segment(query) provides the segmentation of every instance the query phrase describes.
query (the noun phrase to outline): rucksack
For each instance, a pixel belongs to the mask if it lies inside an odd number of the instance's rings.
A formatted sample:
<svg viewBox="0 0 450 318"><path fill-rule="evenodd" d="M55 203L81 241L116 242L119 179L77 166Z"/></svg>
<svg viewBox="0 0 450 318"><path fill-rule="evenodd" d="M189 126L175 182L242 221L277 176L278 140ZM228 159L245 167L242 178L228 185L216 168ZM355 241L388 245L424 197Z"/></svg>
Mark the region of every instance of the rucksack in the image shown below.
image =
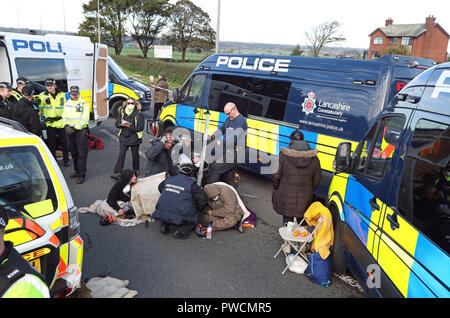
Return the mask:
<svg viewBox="0 0 450 318"><path fill-rule="evenodd" d="M324 287L329 287L330 283L331 274L331 270L330 257L325 258L327 259L322 259L319 253L314 251L311 255L309 259L309 263L304 273L309 279L315 283Z"/></svg>
<svg viewBox="0 0 450 318"><path fill-rule="evenodd" d="M89 150L95 150L93 149L100 150L104 148L104 145L101 138L91 134L89 134L87 135L88 139L88 144Z"/></svg>

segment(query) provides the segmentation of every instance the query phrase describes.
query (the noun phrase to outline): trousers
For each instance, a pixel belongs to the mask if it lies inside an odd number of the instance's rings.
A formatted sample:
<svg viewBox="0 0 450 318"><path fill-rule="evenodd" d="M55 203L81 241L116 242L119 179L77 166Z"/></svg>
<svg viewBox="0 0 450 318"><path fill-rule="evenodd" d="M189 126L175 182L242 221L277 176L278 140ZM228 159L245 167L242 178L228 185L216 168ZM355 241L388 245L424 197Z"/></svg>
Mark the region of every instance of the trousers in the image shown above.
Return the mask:
<svg viewBox="0 0 450 318"><path fill-rule="evenodd" d="M85 129L81 130L78 130L73 134L69 136L69 145L73 160L75 172L80 176L85 176L87 168L88 144L88 139Z"/></svg>
<svg viewBox="0 0 450 318"><path fill-rule="evenodd" d="M236 188L237 186L235 181L234 181L236 169L237 169L237 164L233 163L213 163L209 168L207 180L204 184L210 184L215 182L222 181Z"/></svg>
<svg viewBox="0 0 450 318"><path fill-rule="evenodd" d="M132 164L133 170L138 172L140 167L139 148L139 144L137 145L133 145L129 146L129 145L120 144L118 159L117 160L114 169L114 173L116 174L121 172L123 168L126 156L129 147L131 149L132 159Z"/></svg>
<svg viewBox="0 0 450 318"><path fill-rule="evenodd" d="M63 160L65 163L69 161L69 146L66 133L64 128L63 128L46 127L47 133L47 138L46 143L48 147L55 159L56 159L56 149L57 143L59 140L59 142L62 147L63 156Z"/></svg>

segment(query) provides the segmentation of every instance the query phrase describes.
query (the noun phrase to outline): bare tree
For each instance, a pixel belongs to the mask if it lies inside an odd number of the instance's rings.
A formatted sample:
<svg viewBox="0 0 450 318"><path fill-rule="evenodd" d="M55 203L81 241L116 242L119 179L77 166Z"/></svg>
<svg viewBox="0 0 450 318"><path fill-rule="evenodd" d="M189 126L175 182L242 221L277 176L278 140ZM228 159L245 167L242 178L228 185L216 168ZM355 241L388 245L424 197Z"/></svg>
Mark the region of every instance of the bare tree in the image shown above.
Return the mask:
<svg viewBox="0 0 450 318"><path fill-rule="evenodd" d="M166 36L169 42L182 50L182 61L184 62L187 48L213 48L215 45L215 31L211 28L210 23L211 23L209 15L189 0L179 0L172 8L172 13L169 19L170 21L170 27L169 32Z"/></svg>
<svg viewBox="0 0 450 318"><path fill-rule="evenodd" d="M130 34L133 39L138 43L139 47L142 51L144 57L146 58L148 51L153 44L156 38L163 28L170 13L169 8L168 0L131 0L132 9L130 15L130 23L132 27Z"/></svg>
<svg viewBox="0 0 450 318"><path fill-rule="evenodd" d="M310 31L305 32L306 43L314 57L318 57L322 48L328 44L341 42L345 40L344 36L340 33L340 23L336 21L326 22L318 26L311 28Z"/></svg>

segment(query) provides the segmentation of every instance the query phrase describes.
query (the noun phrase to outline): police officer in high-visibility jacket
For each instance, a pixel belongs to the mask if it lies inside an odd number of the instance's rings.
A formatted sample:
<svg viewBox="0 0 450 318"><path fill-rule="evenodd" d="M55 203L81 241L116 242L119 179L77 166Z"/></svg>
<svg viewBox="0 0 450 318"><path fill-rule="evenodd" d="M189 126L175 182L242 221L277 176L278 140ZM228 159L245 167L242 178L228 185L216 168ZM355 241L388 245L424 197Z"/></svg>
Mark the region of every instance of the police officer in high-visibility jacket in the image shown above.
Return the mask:
<svg viewBox="0 0 450 318"><path fill-rule="evenodd" d="M58 139L62 147L64 167L68 167L70 165L69 156L69 147L66 134L62 122L62 115L65 103L66 102L65 93L59 90L56 85L56 81L53 79L47 79L45 82L46 90L39 95L40 102L39 109L44 118L46 124L47 138L46 142L51 152L56 160L56 149L57 141Z"/></svg>
<svg viewBox="0 0 450 318"><path fill-rule="evenodd" d="M62 122L68 135L71 154L73 159L75 172L69 177L74 178L78 178L77 183L80 184L84 183L86 174L88 150L88 140L87 133L90 114L90 106L80 96L79 86L72 86L70 89L70 99L66 102L62 116Z"/></svg>
<svg viewBox="0 0 450 318"><path fill-rule="evenodd" d="M7 212L4 208L0 206L0 298L49 298L50 294L48 286L44 283L44 277L25 260L17 251L13 246L13 243L8 241L4 241L5 228L8 223L8 219Z"/></svg>

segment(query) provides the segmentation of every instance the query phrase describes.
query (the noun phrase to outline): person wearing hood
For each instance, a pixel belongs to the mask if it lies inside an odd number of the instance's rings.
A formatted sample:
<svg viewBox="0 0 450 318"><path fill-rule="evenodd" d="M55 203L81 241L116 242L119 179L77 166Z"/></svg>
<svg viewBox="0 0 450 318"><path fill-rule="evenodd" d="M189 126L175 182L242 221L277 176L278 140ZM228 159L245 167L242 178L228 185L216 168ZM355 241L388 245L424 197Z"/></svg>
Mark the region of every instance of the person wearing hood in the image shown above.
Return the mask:
<svg viewBox="0 0 450 318"><path fill-rule="evenodd" d="M122 171L128 149L129 147L131 149L132 157L132 164L133 170L139 174L140 164L139 147L142 142L142 139L144 127L144 117L141 115L142 105L133 98L128 98L128 99L120 110L115 125L119 130L118 136L120 145L118 158L114 168L114 174L110 177L119 181L121 171Z"/></svg>
<svg viewBox="0 0 450 318"><path fill-rule="evenodd" d="M301 220L305 212L312 202L313 198L314 189L320 184L321 172L320 162L317 156L317 149L311 149L308 143L303 140L303 133L296 129L291 135L291 140L289 144L289 148L281 147L279 158L279 166L278 170L272 177L273 189L274 189L272 197L273 209L279 214L283 216L283 225L290 221L295 217Z"/></svg>
<svg viewBox="0 0 450 318"><path fill-rule="evenodd" d="M25 85L22 89L22 97L16 105L15 103L13 110L11 114L11 119L16 121L20 123L30 132L40 137L42 131L40 123L40 118L38 112L34 108L33 100L34 98L34 88L30 85Z"/></svg>
<svg viewBox="0 0 450 318"><path fill-rule="evenodd" d="M240 227L240 222L244 214L244 212L239 204L236 192L229 186L226 184L214 183L205 185L204 190L209 199L207 208L200 227L200 231L208 224L212 224L212 231L219 231L229 229L235 227L240 231L242 231L242 227Z"/></svg>
<svg viewBox="0 0 450 318"><path fill-rule="evenodd" d="M131 198L131 193L132 187L137 181L137 177L136 172L130 169L124 169L120 174L120 178L114 185L111 189L108 195L107 201L108 205L118 213L118 216L125 214L124 209L119 206L118 201L129 202ZM127 215L131 214L127 210Z"/></svg>

